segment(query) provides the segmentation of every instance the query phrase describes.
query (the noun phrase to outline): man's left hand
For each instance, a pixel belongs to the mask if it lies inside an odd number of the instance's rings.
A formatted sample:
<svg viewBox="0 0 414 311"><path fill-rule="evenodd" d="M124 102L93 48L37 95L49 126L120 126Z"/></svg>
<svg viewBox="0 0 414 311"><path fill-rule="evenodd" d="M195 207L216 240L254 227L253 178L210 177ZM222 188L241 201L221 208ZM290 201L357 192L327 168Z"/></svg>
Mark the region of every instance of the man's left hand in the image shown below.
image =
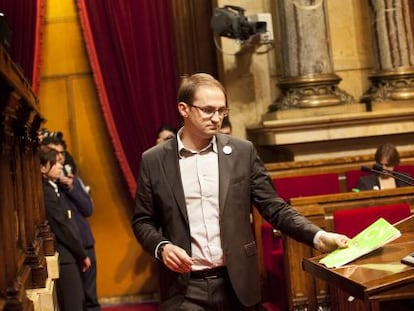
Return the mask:
<svg viewBox="0 0 414 311"><path fill-rule="evenodd" d="M338 248L346 248L348 245L348 241L350 240L346 235L330 232L323 232L320 237L318 243L315 245L318 250L325 253L330 252Z"/></svg>

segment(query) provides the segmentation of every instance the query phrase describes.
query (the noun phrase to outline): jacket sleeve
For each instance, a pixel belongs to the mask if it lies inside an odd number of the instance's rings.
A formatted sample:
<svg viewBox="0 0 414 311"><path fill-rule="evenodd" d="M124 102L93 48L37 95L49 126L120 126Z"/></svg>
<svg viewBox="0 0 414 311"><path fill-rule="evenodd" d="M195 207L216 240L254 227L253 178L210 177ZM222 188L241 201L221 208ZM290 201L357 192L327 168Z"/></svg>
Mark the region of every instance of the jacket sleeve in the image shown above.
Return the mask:
<svg viewBox="0 0 414 311"><path fill-rule="evenodd" d="M270 176L266 170L254 147L250 144L251 183L251 189L253 205L257 208L262 217L272 224L272 226L293 238L308 245L313 246L313 239L316 233L321 229L291 207L288 203L278 196Z"/></svg>
<svg viewBox="0 0 414 311"><path fill-rule="evenodd" d="M74 176L73 183L73 187L71 191L65 191L65 193L82 216L86 217L90 217L92 215L93 211L93 203L89 194L86 192L77 176Z"/></svg>
<svg viewBox="0 0 414 311"><path fill-rule="evenodd" d="M160 221L156 211L152 188L149 165L145 160L144 156L142 162L141 160L140 170L137 182L137 189L135 201L135 211L132 220L132 228L137 239L144 249L154 257L156 246L163 241L167 240L161 233L159 229L160 227Z"/></svg>
<svg viewBox="0 0 414 311"><path fill-rule="evenodd" d="M87 257L85 253L84 249L77 235L72 228L70 224L70 220L67 215L67 209L62 206L61 202L54 192L54 190L48 186L44 186L45 202L45 206L47 219L55 236L59 243L63 244L78 260L82 260Z"/></svg>
<svg viewBox="0 0 414 311"><path fill-rule="evenodd" d="M358 189L362 191L367 190L373 190L375 186L378 186L378 190L379 189L378 180L378 179L377 175L371 174L369 175L363 176L358 179L357 188Z"/></svg>

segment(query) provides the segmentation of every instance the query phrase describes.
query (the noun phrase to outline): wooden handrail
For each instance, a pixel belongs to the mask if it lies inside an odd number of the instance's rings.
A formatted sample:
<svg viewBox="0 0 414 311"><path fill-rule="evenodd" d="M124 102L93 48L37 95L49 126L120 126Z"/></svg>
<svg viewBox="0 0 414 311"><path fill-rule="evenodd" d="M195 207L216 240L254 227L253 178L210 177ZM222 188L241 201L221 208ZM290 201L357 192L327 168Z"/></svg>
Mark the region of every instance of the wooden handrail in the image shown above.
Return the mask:
<svg viewBox="0 0 414 311"><path fill-rule="evenodd" d="M330 172L336 172L343 175L346 171L353 170L359 170L362 165L372 165L374 161L374 154L369 155L361 155L312 160L284 162L270 163L264 164L273 178L278 177L298 176ZM414 165L414 151L401 151L400 154L401 165Z"/></svg>
<svg viewBox="0 0 414 311"><path fill-rule="evenodd" d="M411 187L403 187L392 189L385 189L380 191L376 190L372 190L357 192L348 192L342 193L321 195L302 197L292 198L290 199L291 205L297 207L297 206L313 204L320 204L332 202L337 202L353 200L357 200L375 197L380 198L384 197L408 194L414 194L414 187L410 186Z"/></svg>

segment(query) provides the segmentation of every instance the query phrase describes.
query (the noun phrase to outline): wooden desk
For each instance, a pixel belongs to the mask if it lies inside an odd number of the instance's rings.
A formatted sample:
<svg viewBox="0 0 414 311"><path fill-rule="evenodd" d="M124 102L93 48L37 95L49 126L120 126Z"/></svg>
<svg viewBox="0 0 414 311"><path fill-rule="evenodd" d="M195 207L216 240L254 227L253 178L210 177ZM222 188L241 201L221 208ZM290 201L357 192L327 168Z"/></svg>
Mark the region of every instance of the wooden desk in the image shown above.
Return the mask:
<svg viewBox="0 0 414 311"><path fill-rule="evenodd" d="M396 224L402 233L401 237L379 249L356 260L345 266L334 269L328 269L323 265L319 263L319 259L325 255L303 260L303 268L314 276L322 279L329 283L333 288L335 295L331 295L331 306L333 310L369 310L373 311L386 310L408 310L409 307L398 301L414 298L414 267L400 263L401 258L414 251L414 215ZM358 299L355 300L346 298L350 296Z"/></svg>
<svg viewBox="0 0 414 311"><path fill-rule="evenodd" d="M332 214L336 210L355 208L362 208L370 206L391 204L395 203L406 202L410 204L412 211L414 206L414 187L405 187L401 188L377 191L370 191L345 193L299 198L295 198L291 200L291 205L302 214L325 230L329 231L333 231L333 225ZM321 254L314 249L294 240L287 236L283 236L284 240L285 260L285 270L287 277L287 290L289 298L289 310L300 310L305 307L308 310L318 310L318 307L330 306L330 297L328 285L324 282L315 278L310 274L302 270L302 259L314 257Z"/></svg>

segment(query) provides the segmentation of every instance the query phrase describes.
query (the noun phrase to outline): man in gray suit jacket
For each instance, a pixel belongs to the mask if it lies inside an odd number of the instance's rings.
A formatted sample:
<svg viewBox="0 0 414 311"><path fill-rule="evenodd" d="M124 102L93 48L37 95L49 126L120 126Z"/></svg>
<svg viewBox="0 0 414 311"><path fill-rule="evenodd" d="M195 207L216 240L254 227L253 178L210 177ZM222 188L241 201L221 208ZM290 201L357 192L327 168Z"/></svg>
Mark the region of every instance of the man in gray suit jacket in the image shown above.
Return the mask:
<svg viewBox="0 0 414 311"><path fill-rule="evenodd" d="M330 251L338 247L345 247L348 240L346 236L324 231L299 214L277 195L272 182L251 142L218 133L223 119L228 113L225 90L219 82L208 74L199 73L182 79L178 94L178 109L185 123L175 137L144 152L142 157L137 185L136 207L132 222L134 232L141 246L160 261L160 310L253 310L261 300L256 245L250 220L252 206L258 209L261 215L277 229L300 241L313 246L322 251Z"/></svg>

